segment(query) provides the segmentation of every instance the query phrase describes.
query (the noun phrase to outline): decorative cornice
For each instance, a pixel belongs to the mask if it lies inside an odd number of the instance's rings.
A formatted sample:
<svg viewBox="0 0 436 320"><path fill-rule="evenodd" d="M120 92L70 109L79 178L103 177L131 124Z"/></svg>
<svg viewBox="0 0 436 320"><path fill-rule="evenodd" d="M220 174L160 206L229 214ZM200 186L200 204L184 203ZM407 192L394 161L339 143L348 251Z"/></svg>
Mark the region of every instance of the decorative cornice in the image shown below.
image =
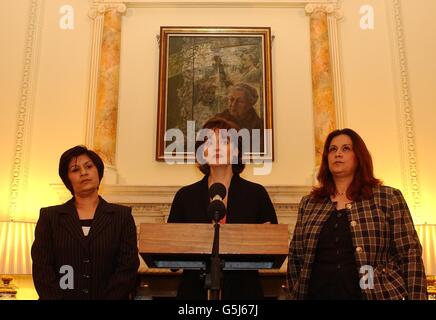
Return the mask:
<svg viewBox="0 0 436 320"><path fill-rule="evenodd" d="M28 143L31 124L31 116L34 100L34 80L37 68L38 40L39 23L41 11L41 0L32 0L30 4L30 8L26 33L24 51L24 60L22 78L18 108L17 113L17 124L15 138L15 144L11 179L9 205L9 219L13 222L16 218L17 208L19 205L19 200L21 196L19 192L24 193L26 184L26 172L28 168L27 158L29 147Z"/></svg>

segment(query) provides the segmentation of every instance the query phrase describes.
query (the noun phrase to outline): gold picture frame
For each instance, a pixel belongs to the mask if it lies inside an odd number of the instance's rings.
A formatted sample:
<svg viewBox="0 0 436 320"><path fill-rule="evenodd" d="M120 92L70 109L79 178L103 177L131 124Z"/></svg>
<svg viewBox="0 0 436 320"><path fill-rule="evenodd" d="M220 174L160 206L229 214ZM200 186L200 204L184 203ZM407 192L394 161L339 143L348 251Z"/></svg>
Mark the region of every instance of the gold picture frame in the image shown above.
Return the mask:
<svg viewBox="0 0 436 320"><path fill-rule="evenodd" d="M259 148L254 148L244 153L244 158L251 160L273 160L273 121L271 53L271 31L269 27L177 27L163 26L160 30L160 47L156 160L161 161L167 160L169 155L174 159L183 161L195 159L192 147L195 143L195 133L207 119L216 115L223 116L227 115L243 129L248 129L253 140L256 136L255 129L260 129L260 141ZM252 106L239 119L230 111L227 94L236 87L250 91L250 102ZM168 148L174 141L174 137L185 136L184 144L178 143L178 148Z"/></svg>

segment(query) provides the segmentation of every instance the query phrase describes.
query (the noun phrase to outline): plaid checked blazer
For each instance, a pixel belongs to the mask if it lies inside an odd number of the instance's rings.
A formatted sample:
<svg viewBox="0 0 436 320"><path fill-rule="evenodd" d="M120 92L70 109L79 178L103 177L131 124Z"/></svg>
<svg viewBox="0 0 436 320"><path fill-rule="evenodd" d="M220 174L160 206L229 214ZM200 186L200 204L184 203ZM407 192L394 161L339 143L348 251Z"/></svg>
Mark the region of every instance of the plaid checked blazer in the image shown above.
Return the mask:
<svg viewBox="0 0 436 320"><path fill-rule="evenodd" d="M361 278L361 283L367 283L367 288L361 286L363 299L427 299L426 278L422 258L422 249L407 205L400 191L386 186L379 186L373 188L373 197L368 200L357 201L346 205L350 212L349 217L350 227L357 268L361 277L368 274L368 266L373 267L373 286L368 288L370 282L368 278ZM335 204L328 198L320 200L309 195L302 198L299 206L298 217L290 247L288 259L287 279L290 299L303 299L307 297L310 275L315 256L319 234L324 224L330 215L335 209Z"/></svg>

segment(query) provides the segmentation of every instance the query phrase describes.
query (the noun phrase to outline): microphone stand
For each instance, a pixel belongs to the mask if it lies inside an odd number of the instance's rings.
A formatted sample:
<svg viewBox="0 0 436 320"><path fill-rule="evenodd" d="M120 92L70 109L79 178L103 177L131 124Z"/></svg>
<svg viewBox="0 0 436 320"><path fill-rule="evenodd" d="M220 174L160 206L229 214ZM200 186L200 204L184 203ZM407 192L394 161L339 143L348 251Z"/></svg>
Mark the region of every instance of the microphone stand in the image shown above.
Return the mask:
<svg viewBox="0 0 436 320"><path fill-rule="evenodd" d="M222 277L221 264L221 260L219 256L219 234L220 228L219 219L214 219L214 238L213 242L212 253L210 261L210 273L206 275L206 287L209 288L208 293L208 300L220 300L221 282Z"/></svg>

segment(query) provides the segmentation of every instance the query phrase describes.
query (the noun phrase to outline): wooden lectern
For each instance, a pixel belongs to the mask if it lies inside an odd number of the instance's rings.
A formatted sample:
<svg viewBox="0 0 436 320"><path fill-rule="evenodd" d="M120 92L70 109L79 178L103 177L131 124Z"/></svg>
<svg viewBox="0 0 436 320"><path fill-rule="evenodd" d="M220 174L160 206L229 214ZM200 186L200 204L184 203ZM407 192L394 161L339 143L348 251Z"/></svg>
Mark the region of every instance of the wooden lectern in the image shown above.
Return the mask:
<svg viewBox="0 0 436 320"><path fill-rule="evenodd" d="M199 224L177 223L156 224L144 223L140 225L139 252L149 268L199 269L205 269L210 258L213 244L214 230L213 224ZM279 269L283 263L288 253L288 225L284 224L222 224L220 228L220 236L219 253L223 263L223 270Z"/></svg>

